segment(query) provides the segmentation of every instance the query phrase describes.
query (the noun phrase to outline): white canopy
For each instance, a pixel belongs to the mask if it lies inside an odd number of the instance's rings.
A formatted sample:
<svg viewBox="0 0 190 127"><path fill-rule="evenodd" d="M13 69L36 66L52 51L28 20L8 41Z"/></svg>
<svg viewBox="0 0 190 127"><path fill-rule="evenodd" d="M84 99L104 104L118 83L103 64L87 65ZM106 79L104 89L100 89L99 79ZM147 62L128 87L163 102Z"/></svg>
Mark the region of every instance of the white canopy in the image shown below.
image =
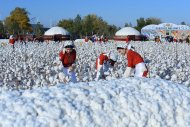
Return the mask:
<svg viewBox="0 0 190 127"><path fill-rule="evenodd" d="M115 36L121 36L134 35L140 35L140 32L135 29L131 27L125 27L116 32Z"/></svg>
<svg viewBox="0 0 190 127"><path fill-rule="evenodd" d="M186 25L177 25L173 23L164 23L157 25L151 24L153 25L148 25L142 28L142 30L190 30L190 27Z"/></svg>
<svg viewBox="0 0 190 127"><path fill-rule="evenodd" d="M65 35L69 35L69 32L63 28L61 27L56 27L58 26L54 27L53 27L46 31L44 35L53 35L58 34Z"/></svg>

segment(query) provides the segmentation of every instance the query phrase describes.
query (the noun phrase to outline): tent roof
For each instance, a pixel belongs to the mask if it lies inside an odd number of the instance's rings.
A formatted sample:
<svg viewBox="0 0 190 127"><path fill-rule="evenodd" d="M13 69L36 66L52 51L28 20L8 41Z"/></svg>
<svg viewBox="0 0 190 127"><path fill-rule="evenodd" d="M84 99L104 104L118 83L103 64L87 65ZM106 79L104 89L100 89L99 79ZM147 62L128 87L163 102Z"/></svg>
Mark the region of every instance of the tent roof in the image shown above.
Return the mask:
<svg viewBox="0 0 190 127"><path fill-rule="evenodd" d="M148 25L142 28L142 30L190 30L190 27L186 25L177 25L173 23L161 23L163 24L155 25L154 24Z"/></svg>
<svg viewBox="0 0 190 127"><path fill-rule="evenodd" d="M53 27L46 31L44 35L53 35L58 34L65 35L69 35L69 32L65 29L61 27L56 27L58 26L54 27Z"/></svg>
<svg viewBox="0 0 190 127"><path fill-rule="evenodd" d="M115 35L117 36L121 36L134 35L140 35L140 32L135 29L131 27L125 27L123 28L118 31L117 31Z"/></svg>

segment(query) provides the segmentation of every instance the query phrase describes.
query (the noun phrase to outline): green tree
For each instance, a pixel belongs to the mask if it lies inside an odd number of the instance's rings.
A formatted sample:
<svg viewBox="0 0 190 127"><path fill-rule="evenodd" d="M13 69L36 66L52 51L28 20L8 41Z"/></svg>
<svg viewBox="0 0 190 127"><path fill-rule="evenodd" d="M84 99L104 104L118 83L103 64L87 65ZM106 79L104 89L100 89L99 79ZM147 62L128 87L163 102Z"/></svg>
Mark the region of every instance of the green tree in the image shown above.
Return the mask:
<svg viewBox="0 0 190 127"><path fill-rule="evenodd" d="M20 29L19 28L19 24L15 21L9 17L7 17L5 21L5 28L9 34L19 33Z"/></svg>
<svg viewBox="0 0 190 127"><path fill-rule="evenodd" d="M38 35L42 35L44 32L42 23L41 25L39 21L35 26L34 31L35 35L40 36Z"/></svg>
<svg viewBox="0 0 190 127"><path fill-rule="evenodd" d="M26 32L30 32L32 30L31 27L30 20L28 16L29 13L27 12L25 8L22 8L16 7L5 20L5 26L7 29L9 33L13 33L18 32L16 33L24 32L24 33Z"/></svg>
<svg viewBox="0 0 190 127"><path fill-rule="evenodd" d="M147 25L154 24L158 24L162 23L161 19L152 17L145 19L142 17L138 19L137 20L137 26L135 28L139 31L141 31L142 28Z"/></svg>
<svg viewBox="0 0 190 127"><path fill-rule="evenodd" d="M154 24L158 25L158 24L162 23L161 19L152 17L148 18L146 20L146 25Z"/></svg>
<svg viewBox="0 0 190 127"><path fill-rule="evenodd" d="M82 19L80 15L78 14L74 20L73 23L74 24L73 29L73 34L77 37L82 37L82 30L81 32L82 28Z"/></svg>
<svg viewBox="0 0 190 127"><path fill-rule="evenodd" d="M137 19L137 26L135 27L139 32L142 28L142 27L146 26L146 22L144 18L140 17L142 18Z"/></svg>
<svg viewBox="0 0 190 127"><path fill-rule="evenodd" d="M181 25L185 25L187 24L183 21L182 20Z"/></svg>
<svg viewBox="0 0 190 127"><path fill-rule="evenodd" d="M4 28L3 21L0 20L0 34L5 34Z"/></svg>
<svg viewBox="0 0 190 127"><path fill-rule="evenodd" d="M115 33L120 29L118 28L114 25L109 25L108 28L109 33L108 36L110 38L114 37Z"/></svg>
<svg viewBox="0 0 190 127"><path fill-rule="evenodd" d="M61 20L58 22L58 26L62 27L66 29L70 32L72 38L81 37L82 35L85 36L90 36L94 34L102 35L103 33L106 36L113 36L117 30L118 30L116 26L112 25L109 25L105 20L104 22L103 18L96 16L98 15L93 14L89 14L83 18L82 19L80 15L78 15L73 19L68 19Z"/></svg>
<svg viewBox="0 0 190 127"><path fill-rule="evenodd" d="M71 34L73 31L73 27L74 23L72 19L67 19L69 20L63 19L65 20L61 20L58 22L58 26L62 27L69 31Z"/></svg>
<svg viewBox="0 0 190 127"><path fill-rule="evenodd" d="M96 22L95 22L94 26L96 26L96 31L101 34L106 35L108 35L109 31L108 30L108 23L101 18L103 17L98 17Z"/></svg>
<svg viewBox="0 0 190 127"><path fill-rule="evenodd" d="M109 31L108 30L108 26L107 22L105 22L102 18L97 16L98 15L90 14L92 15L88 15L84 17L83 22L83 29L84 27L83 32L84 33L86 32L87 35L92 35L93 33L102 34L108 35Z"/></svg>
<svg viewBox="0 0 190 127"><path fill-rule="evenodd" d="M131 22L129 23L125 23L125 27L132 27L132 23Z"/></svg>
<svg viewBox="0 0 190 127"><path fill-rule="evenodd" d="M84 35L88 34L87 35L93 32L95 33L96 32L92 30L96 29L93 27L96 27L92 25L95 25L92 23L96 20L97 16L95 15L88 15L84 17L83 22L83 30L82 31Z"/></svg>

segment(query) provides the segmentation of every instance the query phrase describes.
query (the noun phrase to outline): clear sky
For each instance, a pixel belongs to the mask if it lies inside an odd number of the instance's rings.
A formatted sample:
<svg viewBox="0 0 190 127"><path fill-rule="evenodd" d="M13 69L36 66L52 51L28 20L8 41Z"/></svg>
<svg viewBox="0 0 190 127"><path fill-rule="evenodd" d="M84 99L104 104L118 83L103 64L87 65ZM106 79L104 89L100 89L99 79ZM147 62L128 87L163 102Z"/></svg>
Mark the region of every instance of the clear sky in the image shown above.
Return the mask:
<svg viewBox="0 0 190 127"><path fill-rule="evenodd" d="M25 8L30 13L29 17L32 19L34 16L36 19L30 22L35 23L39 20L43 25L48 27L53 24L56 24L59 20L64 19L72 18L73 20L77 14L81 15L82 17L90 14L95 14L102 17L106 21L110 24L113 24L122 28L126 22L130 22L134 25L136 25L136 19L142 17L146 18L151 17L155 17L159 18L164 22L169 22L179 24L183 21L190 25L190 0L0 0L0 20L4 19L9 16L11 11L15 9L15 7L20 7Z"/></svg>

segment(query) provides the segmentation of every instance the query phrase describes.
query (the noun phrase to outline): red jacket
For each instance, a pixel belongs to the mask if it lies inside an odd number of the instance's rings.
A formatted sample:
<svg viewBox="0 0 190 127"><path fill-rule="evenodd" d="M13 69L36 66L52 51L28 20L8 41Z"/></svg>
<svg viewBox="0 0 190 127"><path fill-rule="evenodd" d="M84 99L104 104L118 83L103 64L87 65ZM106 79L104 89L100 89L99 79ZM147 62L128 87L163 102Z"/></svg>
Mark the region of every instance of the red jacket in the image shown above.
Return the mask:
<svg viewBox="0 0 190 127"><path fill-rule="evenodd" d="M126 38L126 43L130 42L129 41L129 38L127 36Z"/></svg>
<svg viewBox="0 0 190 127"><path fill-rule="evenodd" d="M14 39L9 39L9 43L13 45L14 45L15 41Z"/></svg>
<svg viewBox="0 0 190 127"><path fill-rule="evenodd" d="M100 54L100 55L96 60L96 69L98 69L98 65L102 65L106 62L108 61L108 56L104 53Z"/></svg>
<svg viewBox="0 0 190 127"><path fill-rule="evenodd" d="M76 56L76 52L73 48L73 51L71 53L67 53L65 52L64 54L62 50L59 54L60 61L62 62L62 63L64 67L68 67L73 66L71 65L75 62Z"/></svg>
<svg viewBox="0 0 190 127"><path fill-rule="evenodd" d="M140 56L141 55L136 52L132 50L128 50L127 55L128 63L128 67L135 68L135 66L136 64L144 62L143 58Z"/></svg>

